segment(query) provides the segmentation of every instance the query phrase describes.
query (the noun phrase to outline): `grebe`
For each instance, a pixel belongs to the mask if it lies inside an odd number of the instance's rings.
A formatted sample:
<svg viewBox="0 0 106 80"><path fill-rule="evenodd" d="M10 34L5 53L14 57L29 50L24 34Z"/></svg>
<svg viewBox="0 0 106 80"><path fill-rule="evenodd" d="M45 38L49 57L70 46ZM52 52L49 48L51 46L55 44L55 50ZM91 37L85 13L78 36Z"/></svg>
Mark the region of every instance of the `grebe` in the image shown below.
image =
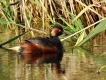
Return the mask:
<svg viewBox="0 0 106 80"><path fill-rule="evenodd" d="M21 42L20 49L19 48L18 53L20 57L24 62L29 64L36 63L40 64L41 63L60 63L61 59L62 61L63 53L63 46L59 38L57 37L63 34L64 32L62 26L58 24L55 24L51 30L50 31L50 38L41 38L43 37L30 38L26 40L22 43Z"/></svg>

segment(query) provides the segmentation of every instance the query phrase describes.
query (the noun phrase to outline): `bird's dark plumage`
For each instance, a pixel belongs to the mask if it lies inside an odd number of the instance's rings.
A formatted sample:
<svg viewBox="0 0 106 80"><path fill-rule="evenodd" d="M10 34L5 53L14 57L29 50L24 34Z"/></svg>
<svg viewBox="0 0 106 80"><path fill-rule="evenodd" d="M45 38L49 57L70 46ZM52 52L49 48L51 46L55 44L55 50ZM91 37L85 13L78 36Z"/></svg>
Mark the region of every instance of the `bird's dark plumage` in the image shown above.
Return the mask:
<svg viewBox="0 0 106 80"><path fill-rule="evenodd" d="M50 31L50 38L41 38L43 37L30 38L26 40L22 43L18 52L18 53L21 57L21 59L25 62L30 64L35 63L40 63L38 64L43 63L53 63L60 62L62 60L63 52L63 47L61 42L59 38L57 37L63 34L63 29L59 24L55 24L51 30Z"/></svg>

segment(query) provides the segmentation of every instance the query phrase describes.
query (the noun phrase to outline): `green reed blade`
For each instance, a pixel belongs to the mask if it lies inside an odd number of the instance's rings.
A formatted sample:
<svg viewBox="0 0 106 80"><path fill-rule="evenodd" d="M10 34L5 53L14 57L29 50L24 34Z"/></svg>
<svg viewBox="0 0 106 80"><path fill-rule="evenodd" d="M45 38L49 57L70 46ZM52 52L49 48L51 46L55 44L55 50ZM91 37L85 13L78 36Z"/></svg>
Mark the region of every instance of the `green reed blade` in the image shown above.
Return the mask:
<svg viewBox="0 0 106 80"><path fill-rule="evenodd" d="M7 24L7 21L4 19L0 19L0 24Z"/></svg>
<svg viewBox="0 0 106 80"><path fill-rule="evenodd" d="M85 32L84 30L80 35L79 38L78 38L76 43L75 46L80 46L78 44L82 41L83 41L84 36Z"/></svg>
<svg viewBox="0 0 106 80"><path fill-rule="evenodd" d="M94 30L91 31L85 38L82 42L78 44L79 46L83 44L96 35L101 32L105 30L106 30L106 17L105 20L104 20L97 25L94 29Z"/></svg>

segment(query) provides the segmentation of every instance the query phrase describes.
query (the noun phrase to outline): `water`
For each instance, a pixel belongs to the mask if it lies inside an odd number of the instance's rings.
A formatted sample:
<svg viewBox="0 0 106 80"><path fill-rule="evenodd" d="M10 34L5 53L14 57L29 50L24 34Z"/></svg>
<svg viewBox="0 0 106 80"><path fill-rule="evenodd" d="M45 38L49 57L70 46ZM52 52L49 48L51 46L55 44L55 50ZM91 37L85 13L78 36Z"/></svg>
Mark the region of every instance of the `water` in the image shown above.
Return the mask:
<svg viewBox="0 0 106 80"><path fill-rule="evenodd" d="M65 52L63 58L61 62L61 73L57 73L55 69L54 70L51 68L51 64L43 64L39 65L35 64L31 65L32 64L26 64L21 61L18 57L16 52L9 50L8 50L4 48L0 48L0 80L106 80L106 58L105 49L103 50L100 49L103 47L99 47L93 48L95 49L91 51L80 48L76 48L72 50L71 49L70 47L65 47ZM8 44L3 47L9 48L7 47L15 46L16 44L16 42L12 42L11 44ZM100 55L103 54L104 52L104 55ZM0 42L1 44L2 42L2 41ZM7 39L8 41L8 36Z"/></svg>
<svg viewBox="0 0 106 80"><path fill-rule="evenodd" d="M17 56L17 53L13 51L11 51L4 49L0 49L0 80L8 80L6 79L11 80L91 80L89 79L94 80L105 80L106 78L106 67L102 68L105 64L106 66L106 61L105 57L102 57L93 55L93 53L85 52L84 51L86 50L78 49L74 49L72 54L71 52L69 53L64 53L64 56L62 61L61 64L62 69L63 73L58 74L52 71L54 70L51 70L51 65L49 64L45 64L39 65L39 66L35 64L31 65L29 64L25 64L21 61L19 59ZM100 73L97 71L100 70ZM100 69L101 67L101 71Z"/></svg>

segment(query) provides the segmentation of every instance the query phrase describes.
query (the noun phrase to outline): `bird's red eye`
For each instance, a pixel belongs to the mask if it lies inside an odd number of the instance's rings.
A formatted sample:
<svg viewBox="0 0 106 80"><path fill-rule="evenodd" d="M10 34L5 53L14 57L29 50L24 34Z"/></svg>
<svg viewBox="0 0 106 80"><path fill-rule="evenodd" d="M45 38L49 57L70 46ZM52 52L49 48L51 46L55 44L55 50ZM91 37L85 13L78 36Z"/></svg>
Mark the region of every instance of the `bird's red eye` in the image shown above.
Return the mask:
<svg viewBox="0 0 106 80"><path fill-rule="evenodd" d="M59 30L57 31L61 32L63 31Z"/></svg>

